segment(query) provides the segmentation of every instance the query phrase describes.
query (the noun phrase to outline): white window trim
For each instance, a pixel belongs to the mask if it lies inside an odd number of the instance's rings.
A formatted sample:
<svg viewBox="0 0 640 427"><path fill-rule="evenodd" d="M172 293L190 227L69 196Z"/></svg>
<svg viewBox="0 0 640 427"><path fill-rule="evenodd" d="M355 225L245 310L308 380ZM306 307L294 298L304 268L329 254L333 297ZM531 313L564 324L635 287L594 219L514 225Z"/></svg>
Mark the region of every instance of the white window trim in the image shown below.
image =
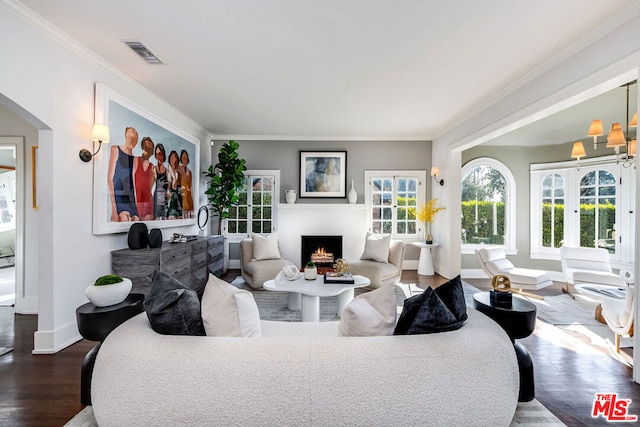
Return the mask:
<svg viewBox="0 0 640 427"><path fill-rule="evenodd" d="M549 169L534 170L533 164L530 173L530 204L531 208L530 217L530 258L535 259L560 260L560 249L552 247L543 247L541 235L541 211L542 205L540 193L543 178L551 174L556 174L561 176L564 181L564 204L565 208L564 223L566 232L566 221L569 216L568 213L575 209L573 202L575 199L576 188L571 184L574 179L569 176L569 170L565 168L559 169L555 168ZM566 235L564 239L566 243Z"/></svg>
<svg viewBox="0 0 640 427"><path fill-rule="evenodd" d="M280 170L246 170L244 173L245 177L260 176L274 176L272 204L272 232L277 231L277 208L280 203ZM222 235L228 237L230 243L238 243L251 236L250 226L247 233L240 233L228 234L227 231L228 220L224 219L222 223ZM249 215L250 209L248 213Z"/></svg>
<svg viewBox="0 0 640 427"><path fill-rule="evenodd" d="M578 174L575 161L566 161L550 163L534 164L530 165L530 204L531 208L530 227L530 258L537 259L560 260L560 248L542 248L540 240L534 241L534 236L540 236L540 199L538 195L542 177L550 173L557 173L566 178L565 195L565 231L570 230L571 215L567 214L579 209ZM619 172L615 175L623 180L617 195L617 215L616 224L620 224L618 231L623 234L622 242L617 245L616 255L612 255L611 263L614 268L628 268L634 264L634 249L635 223L632 212L635 211L635 171L631 168L626 168L619 162ZM581 172L585 169L600 166L616 166L616 155L611 155L580 160ZM579 245L579 236L573 235L565 236L564 242L568 245Z"/></svg>
<svg viewBox="0 0 640 427"><path fill-rule="evenodd" d="M470 161L463 166L461 170L461 176L463 177L472 169L481 165L487 165L499 171L506 181L505 219L505 244L503 245L506 253L510 255L517 255L516 238L516 184L515 179L509 168L501 162L492 158L482 157ZM485 247L488 245L476 244L467 244L461 243L461 254L473 254L476 249Z"/></svg>
<svg viewBox="0 0 640 427"><path fill-rule="evenodd" d="M381 177L390 178L414 178L418 180L417 199L417 204L416 208L419 209L426 201L426 170L365 170L365 184L366 188L365 195L365 203L367 210L367 228L370 232L373 228L371 213L373 208L372 203L372 193L371 191L372 179ZM407 237L407 235L396 235L392 233L391 236L394 240L401 240L406 242L421 241L422 225L418 220L418 229L417 234L413 237Z"/></svg>

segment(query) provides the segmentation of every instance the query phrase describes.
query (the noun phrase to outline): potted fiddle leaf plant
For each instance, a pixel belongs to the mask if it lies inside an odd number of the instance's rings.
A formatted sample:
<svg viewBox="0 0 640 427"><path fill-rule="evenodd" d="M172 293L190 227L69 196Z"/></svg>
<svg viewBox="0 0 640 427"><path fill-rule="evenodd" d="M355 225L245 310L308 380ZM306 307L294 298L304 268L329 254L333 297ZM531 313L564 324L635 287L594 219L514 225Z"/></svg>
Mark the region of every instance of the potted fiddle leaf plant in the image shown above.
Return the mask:
<svg viewBox="0 0 640 427"><path fill-rule="evenodd" d="M118 304L125 300L132 287L132 283L130 279L113 274L110 274L99 277L94 284L87 287L85 293L90 302L99 307L103 307Z"/></svg>
<svg viewBox="0 0 640 427"><path fill-rule="evenodd" d="M222 224L223 220L229 217L229 210L233 207L238 205L239 199L238 190L241 189L245 182L244 172L246 169L246 160L241 158L238 153L239 145L236 141L231 140L221 146L218 155L218 163L214 165L209 166L208 170L202 173L208 178L207 187L205 192L212 215L218 216L218 225L217 234L222 236ZM229 243L228 238L223 236L223 273L227 272L229 264Z"/></svg>
<svg viewBox="0 0 640 427"><path fill-rule="evenodd" d="M209 179L205 193L207 196L208 202L213 214L218 216L218 234L221 235L221 230L222 220L229 217L229 210L238 204L239 200L238 191L244 184L245 180L244 173L246 169L246 161L240 158L238 152L239 145L235 140L231 140L222 145L218 154L218 163L209 167L203 174Z"/></svg>

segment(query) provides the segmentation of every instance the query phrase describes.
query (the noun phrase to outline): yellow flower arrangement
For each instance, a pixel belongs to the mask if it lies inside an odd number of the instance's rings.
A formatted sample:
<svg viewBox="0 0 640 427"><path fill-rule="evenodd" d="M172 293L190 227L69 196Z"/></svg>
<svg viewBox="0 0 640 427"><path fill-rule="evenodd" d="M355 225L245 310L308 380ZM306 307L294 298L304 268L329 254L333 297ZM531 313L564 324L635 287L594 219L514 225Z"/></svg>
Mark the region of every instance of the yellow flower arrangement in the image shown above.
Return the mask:
<svg viewBox="0 0 640 427"><path fill-rule="evenodd" d="M422 222L429 223L433 222L433 217L434 219L435 214L445 209L445 207L435 207L435 203L437 202L437 197L428 201L427 203L423 204L420 210L417 215L418 220Z"/></svg>

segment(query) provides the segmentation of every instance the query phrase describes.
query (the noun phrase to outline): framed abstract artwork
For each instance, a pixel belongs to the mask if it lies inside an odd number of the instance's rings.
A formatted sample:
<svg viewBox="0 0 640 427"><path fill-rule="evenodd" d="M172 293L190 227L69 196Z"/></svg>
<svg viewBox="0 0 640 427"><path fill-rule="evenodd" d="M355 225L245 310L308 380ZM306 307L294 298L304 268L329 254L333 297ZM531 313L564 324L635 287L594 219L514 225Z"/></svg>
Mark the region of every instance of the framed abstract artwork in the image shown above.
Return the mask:
<svg viewBox="0 0 640 427"><path fill-rule="evenodd" d="M197 222L195 207L197 201L199 177L199 140L159 119L102 84L96 84L95 123L108 125L110 133L110 141L94 157L93 234L127 232L133 222L140 221L146 223L149 229L193 225Z"/></svg>
<svg viewBox="0 0 640 427"><path fill-rule="evenodd" d="M300 187L299 196L313 198L346 198L346 185L347 151L300 151Z"/></svg>

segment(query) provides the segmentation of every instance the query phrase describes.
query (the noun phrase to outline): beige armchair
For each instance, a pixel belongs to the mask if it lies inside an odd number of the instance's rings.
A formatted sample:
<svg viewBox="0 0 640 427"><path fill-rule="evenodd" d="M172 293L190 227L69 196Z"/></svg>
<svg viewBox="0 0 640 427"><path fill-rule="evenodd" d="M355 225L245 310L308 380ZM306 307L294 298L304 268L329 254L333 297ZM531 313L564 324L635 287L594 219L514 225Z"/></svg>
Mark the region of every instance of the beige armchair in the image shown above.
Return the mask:
<svg viewBox="0 0 640 427"><path fill-rule="evenodd" d="M400 280L402 273L402 266L405 254L405 244L401 241L391 241L389 248L388 263L360 259L349 262L351 274L366 276L371 282L368 288L378 288L390 284L395 284Z"/></svg>
<svg viewBox="0 0 640 427"><path fill-rule="evenodd" d="M296 265L287 260L281 258L275 259L255 260L253 254L253 244L252 239L243 239L240 244L240 258L241 274L247 285L254 290L262 289L264 282L275 278L285 265Z"/></svg>

